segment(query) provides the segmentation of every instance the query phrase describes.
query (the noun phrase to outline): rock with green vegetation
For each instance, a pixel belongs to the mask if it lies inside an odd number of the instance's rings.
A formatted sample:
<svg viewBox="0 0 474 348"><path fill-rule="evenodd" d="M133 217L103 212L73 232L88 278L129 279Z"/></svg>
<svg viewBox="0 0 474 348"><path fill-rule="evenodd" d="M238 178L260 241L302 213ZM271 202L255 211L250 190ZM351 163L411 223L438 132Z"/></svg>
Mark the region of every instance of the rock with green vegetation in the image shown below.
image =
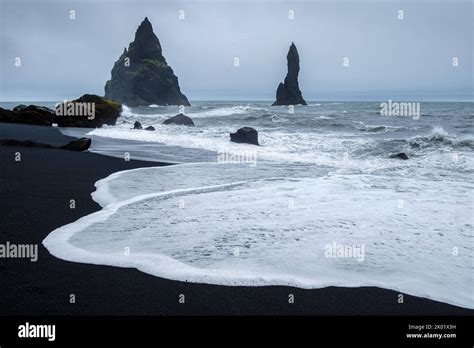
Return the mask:
<svg viewBox="0 0 474 348"><path fill-rule="evenodd" d="M105 124L108 125L115 125L118 117L120 116L122 109L122 105L112 100L95 95L90 94L86 94L76 100L64 102L63 113L59 112L59 103L56 107L53 123L57 123L61 127L72 127L95 128L100 127Z"/></svg>
<svg viewBox="0 0 474 348"><path fill-rule="evenodd" d="M159 40L153 31L152 25L146 17L136 31L134 41L129 44L128 50L125 48L123 53L115 63L111 73L111 80L107 81L105 87L105 97L118 101L129 106L146 106L154 104L161 105L180 105L189 106L190 104L185 95L181 93L177 77L162 55L162 49Z"/></svg>

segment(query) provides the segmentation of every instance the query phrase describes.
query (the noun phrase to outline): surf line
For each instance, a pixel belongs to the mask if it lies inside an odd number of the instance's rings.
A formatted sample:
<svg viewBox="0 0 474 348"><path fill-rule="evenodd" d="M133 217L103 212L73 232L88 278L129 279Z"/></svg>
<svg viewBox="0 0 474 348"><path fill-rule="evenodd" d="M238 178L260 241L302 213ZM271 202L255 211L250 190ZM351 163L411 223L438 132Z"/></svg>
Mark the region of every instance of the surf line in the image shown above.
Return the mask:
<svg viewBox="0 0 474 348"><path fill-rule="evenodd" d="M184 195L190 193L203 193L212 192L217 189L241 186L248 183L248 181L241 181L232 183L217 185L206 186L194 188L179 189L168 191L141 195L107 205L101 210L85 216L69 224L60 227L52 231L42 242L46 249L54 256L61 259L69 261L87 263L93 263L92 259L99 255L79 248L69 243L70 238L76 233L96 223L105 221L122 207L149 199L160 197L164 198ZM84 257L83 259L77 256L78 249Z"/></svg>

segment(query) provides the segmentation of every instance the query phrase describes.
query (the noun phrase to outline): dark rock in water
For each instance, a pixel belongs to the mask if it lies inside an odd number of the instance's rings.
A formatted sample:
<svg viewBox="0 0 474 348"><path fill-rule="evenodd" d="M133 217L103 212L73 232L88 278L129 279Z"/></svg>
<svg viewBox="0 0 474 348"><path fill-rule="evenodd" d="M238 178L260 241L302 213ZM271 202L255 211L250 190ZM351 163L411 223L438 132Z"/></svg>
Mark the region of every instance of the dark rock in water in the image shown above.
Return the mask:
<svg viewBox="0 0 474 348"><path fill-rule="evenodd" d="M163 124L167 124L166 125L170 124L181 125L190 126L194 126L194 124L193 120L189 117L183 114L179 114L177 115L172 117L164 121Z"/></svg>
<svg viewBox="0 0 474 348"><path fill-rule="evenodd" d="M142 129L142 126L140 122L136 121L134 124L133 129Z"/></svg>
<svg viewBox="0 0 474 348"><path fill-rule="evenodd" d="M151 131L155 131L155 128L152 126L148 126L143 130Z"/></svg>
<svg viewBox="0 0 474 348"><path fill-rule="evenodd" d="M390 156L390 158L395 158L404 160L408 160L410 158L406 155L407 154L403 152L401 153L395 154Z"/></svg>
<svg viewBox="0 0 474 348"><path fill-rule="evenodd" d="M58 148L62 149L74 151L84 151L88 149L90 147L91 143L91 139L83 137L84 138L77 139L70 142Z"/></svg>
<svg viewBox="0 0 474 348"><path fill-rule="evenodd" d="M105 97L118 101L129 106L147 106L152 104L163 105L181 105L190 106L189 102L185 95L181 93L178 80L172 69L167 63L162 53L162 49L159 40L153 31L152 25L146 17L136 31L134 41L129 44L128 50L125 48L123 53L115 63L111 73L111 80L106 81L105 90Z"/></svg>
<svg viewBox="0 0 474 348"><path fill-rule="evenodd" d="M287 55L287 60L288 72L285 78L284 83L280 83L277 89L276 96L276 101L271 105L307 105L306 101L303 99L302 94L299 88L298 77L299 72L300 68L299 63L299 55L296 47L293 42L290 47L289 51Z"/></svg>
<svg viewBox="0 0 474 348"><path fill-rule="evenodd" d="M76 139L62 146L58 147L48 144L40 143L30 140L1 139L0 140L0 146L10 146L25 147L44 148L48 148L52 149L54 148L73 151L85 151L90 147L91 143L91 138L79 138L81 139Z"/></svg>
<svg viewBox="0 0 474 348"><path fill-rule="evenodd" d="M75 100L58 104L55 111L54 123L57 123L61 127L74 127L93 128L100 127L105 124L110 125L115 125L118 117L119 117L122 110L121 104L109 99L104 98L96 95L86 94Z"/></svg>
<svg viewBox="0 0 474 348"><path fill-rule="evenodd" d="M239 129L234 133L230 133L230 137L232 142L241 143L246 143L255 145L259 145L258 140L258 132L254 129L250 127L244 127Z"/></svg>
<svg viewBox="0 0 474 348"><path fill-rule="evenodd" d="M12 110L0 108L0 122L13 123L27 124L34 125L40 125L51 126L53 122L54 115L54 111L48 108L32 105L27 106L23 105L19 105Z"/></svg>

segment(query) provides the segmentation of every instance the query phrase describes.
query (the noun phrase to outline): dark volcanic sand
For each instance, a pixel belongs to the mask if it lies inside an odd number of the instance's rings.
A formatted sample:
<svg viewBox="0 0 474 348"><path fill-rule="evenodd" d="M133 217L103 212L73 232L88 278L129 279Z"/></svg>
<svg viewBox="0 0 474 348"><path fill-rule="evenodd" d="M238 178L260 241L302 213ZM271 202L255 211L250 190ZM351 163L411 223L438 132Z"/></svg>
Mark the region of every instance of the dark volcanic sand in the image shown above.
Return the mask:
<svg viewBox="0 0 474 348"><path fill-rule="evenodd" d="M472 315L474 311L426 299L404 295L405 304L398 304L398 292L371 287L355 288L330 288L308 290L279 286L257 287L230 287L180 282L157 278L132 269L68 262L52 257L40 242L54 229L100 209L90 196L96 181L116 171L139 167L161 165L156 163L123 160L90 153L77 153L63 150L9 147L0 147L0 243L37 243L39 247L39 258L36 263L23 259L0 259L0 315L82 314L87 315L121 314L126 315L179 315L186 314L205 315L210 314L221 315L234 314L257 315L261 314L348 315L358 314L385 315ZM0 124L0 138L30 139L61 146L71 140L52 128ZM178 294L186 294L186 304L178 304ZM13 154L18 151L22 153L22 162L15 162ZM69 202L72 198L76 200L76 210L69 209ZM288 294L295 294L295 304L288 304ZM75 294L76 304L69 304L69 294Z"/></svg>

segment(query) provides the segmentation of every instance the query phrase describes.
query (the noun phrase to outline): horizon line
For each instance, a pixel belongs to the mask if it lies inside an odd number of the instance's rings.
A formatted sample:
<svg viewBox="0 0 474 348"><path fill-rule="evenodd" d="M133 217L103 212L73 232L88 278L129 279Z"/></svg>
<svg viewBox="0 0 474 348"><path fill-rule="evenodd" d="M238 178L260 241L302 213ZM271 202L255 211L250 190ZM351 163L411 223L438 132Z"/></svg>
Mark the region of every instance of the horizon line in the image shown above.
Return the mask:
<svg viewBox="0 0 474 348"><path fill-rule="evenodd" d="M421 102L456 103L474 103L474 99L454 99L448 98L440 100L432 99L424 99L400 98L386 99L380 98L382 99L361 99L357 100L351 99L307 99L306 103L337 102L386 102L390 100L396 102ZM264 102L273 103L275 99L189 99L190 103L197 102ZM74 98L62 98L53 100L43 99L19 100L18 99L12 100L0 100L0 103L21 103L32 102L53 103L57 103L66 100L73 100L78 98ZM151 104L149 105L168 106L180 106L178 105L167 105ZM293 106L304 106L306 105L297 104ZM126 105L125 103L121 103L122 105Z"/></svg>

